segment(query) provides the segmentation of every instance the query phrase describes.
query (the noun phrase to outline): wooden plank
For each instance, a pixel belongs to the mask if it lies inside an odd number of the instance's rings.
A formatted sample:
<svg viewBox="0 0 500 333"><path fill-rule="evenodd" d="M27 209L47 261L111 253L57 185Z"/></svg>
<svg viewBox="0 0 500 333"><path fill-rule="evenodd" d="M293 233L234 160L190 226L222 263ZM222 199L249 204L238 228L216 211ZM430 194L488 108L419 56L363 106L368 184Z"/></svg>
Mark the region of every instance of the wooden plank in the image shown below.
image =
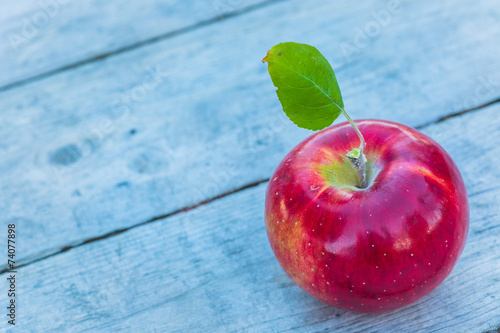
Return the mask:
<svg viewBox="0 0 500 333"><path fill-rule="evenodd" d="M348 110L354 118L372 117L391 120L417 126L463 108L472 95L475 106L493 98L498 87L484 87L479 80L500 68L500 42L500 25L491 23L484 11L500 15L500 6L492 7L488 1L434 2L426 6L405 1L386 27L352 58L339 60L341 43L353 43L353 31L372 22L371 11L386 10L387 3L373 0L354 8L350 2L294 1L284 2L179 36L39 81L25 86L0 93L1 120L0 125L0 171L0 207L5 221L17 221L21 226L24 247L18 256L28 260L59 251L65 245L77 243L169 213L241 186L269 177L283 156L309 132L295 128L283 115L265 66L259 62L268 48L282 40L306 41L319 47L334 64ZM456 28L466 23L467 29Z"/></svg>
<svg viewBox="0 0 500 333"><path fill-rule="evenodd" d="M27 0L23 1L12 1L0 13L0 33L3 41L0 45L0 87L24 80L93 58L102 56L138 44L198 25L211 20L215 22L226 15L243 10L266 1L250 0L221 0L189 2L178 0L159 1L155 0L136 1L116 0L97 3L90 1L51 0Z"/></svg>
<svg viewBox="0 0 500 333"><path fill-rule="evenodd" d="M19 274L19 324L30 331L88 331L235 332L278 332L292 330L307 332L330 330L338 332L481 332L500 324L500 306L498 293L500 249L499 245L500 193L500 148L497 143L500 139L500 104L426 128L424 132L437 139L455 160L464 177L470 200L471 222L467 243L460 260L448 279L431 294L412 305L386 314L374 315L355 314L329 307L307 295L287 278L274 257L268 243L263 220L265 184L239 192L188 212L178 214L170 218L141 226L120 235L78 247L67 252L21 268ZM6 279L2 277L2 288L6 287ZM489 152L489 159L484 158L484 152Z"/></svg>

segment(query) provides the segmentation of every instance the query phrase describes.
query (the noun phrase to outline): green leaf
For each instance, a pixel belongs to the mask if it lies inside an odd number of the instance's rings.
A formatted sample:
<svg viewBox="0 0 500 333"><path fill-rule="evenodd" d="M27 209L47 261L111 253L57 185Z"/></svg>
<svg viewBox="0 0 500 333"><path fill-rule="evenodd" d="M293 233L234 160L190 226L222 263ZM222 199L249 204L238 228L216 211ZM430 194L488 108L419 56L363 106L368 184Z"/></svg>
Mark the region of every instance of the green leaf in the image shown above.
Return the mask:
<svg viewBox="0 0 500 333"><path fill-rule="evenodd" d="M340 114L344 106L341 94L333 69L321 53L313 46L291 42L276 44L262 61L269 63L268 70L274 85L278 88L276 92L286 114L297 126L312 130L319 130L331 125Z"/></svg>

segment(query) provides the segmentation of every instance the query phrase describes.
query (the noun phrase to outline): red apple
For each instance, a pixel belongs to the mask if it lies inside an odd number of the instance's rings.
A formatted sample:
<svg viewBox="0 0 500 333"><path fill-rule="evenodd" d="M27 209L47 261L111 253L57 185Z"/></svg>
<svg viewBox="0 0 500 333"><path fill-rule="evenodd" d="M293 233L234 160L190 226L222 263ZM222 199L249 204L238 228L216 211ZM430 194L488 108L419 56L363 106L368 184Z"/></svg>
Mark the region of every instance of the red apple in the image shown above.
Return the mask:
<svg viewBox="0 0 500 333"><path fill-rule="evenodd" d="M456 166L448 154L433 140L419 131L397 123L378 120L355 121L366 140L367 173L368 187L359 189L357 173L346 158L346 153L359 144L358 137L350 123L343 123L313 134L288 153L275 172L267 187L265 214L266 227L271 247L282 268L294 282L309 294L330 305L355 312L374 313L390 311L407 305L430 293L450 274L464 247L468 230L469 214L465 185Z"/></svg>

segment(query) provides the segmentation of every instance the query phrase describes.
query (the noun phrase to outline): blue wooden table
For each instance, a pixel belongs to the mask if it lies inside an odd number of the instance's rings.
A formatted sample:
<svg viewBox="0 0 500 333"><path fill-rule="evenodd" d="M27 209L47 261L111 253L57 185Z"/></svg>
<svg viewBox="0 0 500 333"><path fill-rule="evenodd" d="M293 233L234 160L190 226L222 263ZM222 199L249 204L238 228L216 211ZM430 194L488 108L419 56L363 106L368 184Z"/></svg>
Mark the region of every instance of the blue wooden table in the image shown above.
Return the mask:
<svg viewBox="0 0 500 333"><path fill-rule="evenodd" d="M500 79L500 6L493 0L430 1L386 0L346 1L251 0L169 1L109 1L27 0L4 4L0 13L0 216L1 280L0 285L1 331L38 332L318 332L497 332L500 328ZM265 66L260 62L270 47L285 40L314 44L332 63L351 117L387 119L415 127L434 138L452 155L464 178L470 202L471 222L466 248L449 278L430 295L403 309L380 315L356 314L329 307L300 290L282 271L268 244L263 218L265 189L270 176L284 155L311 132L296 128L283 114ZM16 224L16 326L8 325L7 229Z"/></svg>

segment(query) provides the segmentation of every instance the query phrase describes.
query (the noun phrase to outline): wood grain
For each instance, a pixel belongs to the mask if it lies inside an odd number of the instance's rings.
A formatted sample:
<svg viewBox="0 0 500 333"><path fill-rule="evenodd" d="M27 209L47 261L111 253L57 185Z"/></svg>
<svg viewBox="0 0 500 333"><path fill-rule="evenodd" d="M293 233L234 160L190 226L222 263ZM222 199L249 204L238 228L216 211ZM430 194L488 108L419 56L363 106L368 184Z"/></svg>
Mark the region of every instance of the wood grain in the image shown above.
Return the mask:
<svg viewBox="0 0 500 333"><path fill-rule="evenodd" d="M500 270L499 224L500 174L500 117L500 104L426 128L422 131L438 140L455 160L464 177L470 200L471 222L467 243L460 260L448 279L430 295L412 305L396 311L379 315L354 314L327 306L304 293L285 276L268 245L263 218L265 184L226 197L192 211L136 228L117 236L88 244L20 269L19 273L21 304L19 311L20 327L32 331L70 331L231 332L282 332L292 330L303 332L333 331L339 332L482 332L500 324L499 282ZM2 277L2 289L7 281Z"/></svg>
<svg viewBox="0 0 500 333"><path fill-rule="evenodd" d="M255 0L226 0L192 1L171 0L163 1L152 0L138 1L116 0L103 2L90 0L81 1L61 0L27 0L8 2L0 13L0 35L2 39L0 46L0 87L55 71L97 58L102 58L117 52L180 32L215 22L226 16L266 2Z"/></svg>
<svg viewBox="0 0 500 333"><path fill-rule="evenodd" d="M357 28L363 29L374 20L371 11L387 10L387 2L371 0L354 7L350 2L294 1L282 2L190 32L55 75L51 77L0 93L0 108L2 112L0 147L0 208L5 222L15 221L22 231L19 257L23 263L60 251L66 247L167 214L250 183L269 177L283 156L309 132L297 129L283 115L265 66L259 62L270 47L279 41L294 40L316 45L334 65L348 111L355 118L381 118L417 126L472 105L479 105L499 95L494 86L483 87L480 80L500 69L500 27L494 19L500 15L500 8L487 1L433 1L424 6L413 2L402 2L400 10L383 29L352 57L345 59L339 45L355 42ZM0 248L6 240L0 238Z"/></svg>

